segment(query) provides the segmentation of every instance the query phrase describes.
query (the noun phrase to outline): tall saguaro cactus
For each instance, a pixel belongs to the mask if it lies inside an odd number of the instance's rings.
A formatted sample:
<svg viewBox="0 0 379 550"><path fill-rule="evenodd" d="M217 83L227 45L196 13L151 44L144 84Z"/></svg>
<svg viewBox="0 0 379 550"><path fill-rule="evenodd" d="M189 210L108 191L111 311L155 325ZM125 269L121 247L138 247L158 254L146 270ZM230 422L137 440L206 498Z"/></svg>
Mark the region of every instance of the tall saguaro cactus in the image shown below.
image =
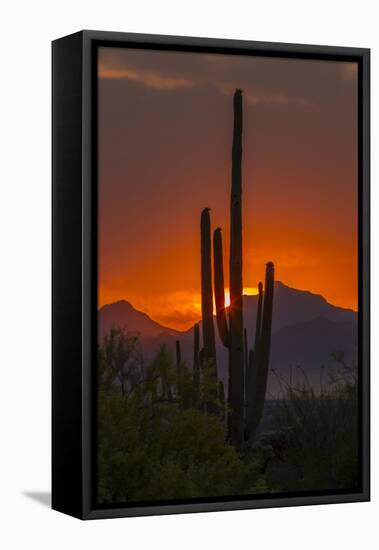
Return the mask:
<svg viewBox="0 0 379 550"><path fill-rule="evenodd" d="M242 94L242 90L236 90L233 101L234 122L232 152L232 179L230 205L230 245L229 268L230 290L229 323L227 319L225 303L222 243L221 229L217 228L214 233L214 280L217 324L221 340L229 351L229 386L228 391L230 415L228 426L230 439L237 449L241 449L243 441L244 426L244 339L243 316L242 246Z"/></svg>
<svg viewBox="0 0 379 550"><path fill-rule="evenodd" d="M231 382L230 395L230 405L232 412L230 428L232 441L237 449L241 448L243 440L244 383L243 307L242 254L242 90L236 90L233 100L234 116L232 155L232 180L230 204L230 256L229 261L230 293L229 322L229 365Z"/></svg>
<svg viewBox="0 0 379 550"><path fill-rule="evenodd" d="M270 261L266 266L265 287L262 313L262 285L259 286L259 296L256 326L255 348L251 356L251 361L247 395L247 406L245 434L247 440L251 441L255 434L257 428L262 416L266 394L269 366L271 339L274 284L274 265Z"/></svg>
<svg viewBox="0 0 379 550"><path fill-rule="evenodd" d="M274 279L274 266L270 261L266 267L264 302L262 282L258 286L259 292L254 349L248 350L248 333L244 328L243 309L243 284L242 269L243 265L242 248L242 128L243 124L242 91L236 89L233 99L234 120L232 154L232 179L230 203L230 241L229 274L230 302L229 308L225 308L225 298L222 235L220 227L215 230L213 236L214 262L214 286L217 326L221 341L228 350L229 357L228 420L228 436L237 450L241 450L246 437L251 442L262 415L267 384L271 335Z"/></svg>

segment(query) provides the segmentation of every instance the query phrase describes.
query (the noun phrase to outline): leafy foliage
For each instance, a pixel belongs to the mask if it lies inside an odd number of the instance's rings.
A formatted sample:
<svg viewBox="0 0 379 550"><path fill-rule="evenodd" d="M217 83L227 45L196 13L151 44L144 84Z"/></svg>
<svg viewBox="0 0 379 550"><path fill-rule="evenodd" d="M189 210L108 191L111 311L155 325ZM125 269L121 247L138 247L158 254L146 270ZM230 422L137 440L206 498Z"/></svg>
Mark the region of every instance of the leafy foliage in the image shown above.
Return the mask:
<svg viewBox="0 0 379 550"><path fill-rule="evenodd" d="M306 381L295 386L288 385L285 399L277 401L270 431L262 434L255 447L262 455L265 451L265 477L269 486L273 489L287 492L292 491L355 489L358 483L359 462L358 457L358 417L357 370L354 363L347 364L343 354L334 354L338 367L329 373L329 379L322 386L321 394L316 394Z"/></svg>
<svg viewBox="0 0 379 550"><path fill-rule="evenodd" d="M153 361L145 367L138 349L138 339L129 336L118 330L113 330L104 340L99 352L99 388L98 425L99 435L98 458L98 497L100 502L145 501L160 499L184 498L238 494L243 492L247 468L235 451L233 447L225 443L225 428L222 414L205 414L205 405L215 394L211 378L206 367L202 371L201 398L200 406L192 407L193 376L183 361L178 369L166 347L162 347ZM223 411L221 404L217 402L218 411Z"/></svg>
<svg viewBox="0 0 379 550"><path fill-rule="evenodd" d="M191 371L183 361L176 365L168 348L162 345L153 361L144 365L138 339L114 328L104 339L99 349L98 436L98 499L99 503L134 502L250 494L353 488L358 484L358 427L357 374L355 364L347 364L342 354L334 355L339 366L331 373L320 394L316 394L307 382L298 386L286 385L284 399L268 402L272 409L269 422L252 445L245 447L240 454L226 440L226 406L223 391L217 391L213 363L204 361L199 372Z"/></svg>

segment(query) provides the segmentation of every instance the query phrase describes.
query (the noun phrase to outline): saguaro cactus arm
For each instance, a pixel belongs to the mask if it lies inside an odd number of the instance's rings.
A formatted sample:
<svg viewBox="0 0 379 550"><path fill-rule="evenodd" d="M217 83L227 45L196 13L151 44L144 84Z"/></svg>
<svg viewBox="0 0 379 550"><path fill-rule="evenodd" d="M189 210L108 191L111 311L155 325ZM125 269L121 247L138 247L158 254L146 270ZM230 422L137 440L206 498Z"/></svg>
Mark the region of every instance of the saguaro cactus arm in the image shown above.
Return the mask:
<svg viewBox="0 0 379 550"><path fill-rule="evenodd" d="M201 297L202 319L204 360L213 359L216 365L216 358L215 339L213 319L213 297L212 280L211 257L211 240L210 217L209 208L204 208L201 214Z"/></svg>
<svg viewBox="0 0 379 550"><path fill-rule="evenodd" d="M219 380L218 397L223 408L225 404L225 398L224 385L222 380Z"/></svg>
<svg viewBox="0 0 379 550"><path fill-rule="evenodd" d="M247 330L245 327L244 332L244 364L246 372L248 371L249 358L248 343L248 339Z"/></svg>
<svg viewBox="0 0 379 550"><path fill-rule="evenodd" d="M263 411L267 386L271 340L273 302L274 286L274 265L270 261L266 266L265 288L261 329L259 340L253 355L247 395L247 409L245 435L248 441L252 440L261 419Z"/></svg>
<svg viewBox="0 0 379 550"><path fill-rule="evenodd" d="M263 291L263 287L262 282L259 282L258 287L258 304L257 308L256 327L254 345L254 351L257 351L258 346L261 332L262 318L262 313Z"/></svg>
<svg viewBox="0 0 379 550"><path fill-rule="evenodd" d="M272 324L273 303L274 287L274 265L271 261L266 264L265 292L264 299L264 303L262 319L261 340L261 352L263 366L262 379L261 383L262 385L262 397L264 401L266 391L270 353L271 342Z"/></svg>
<svg viewBox="0 0 379 550"><path fill-rule="evenodd" d="M200 347L199 329L199 325L197 322L194 326L194 349L193 366L193 370L199 370L200 366L200 360L199 353L200 355L200 350L199 345Z"/></svg>
<svg viewBox="0 0 379 550"><path fill-rule="evenodd" d="M247 330L245 327L244 332L244 407L246 407L246 401L247 387L249 371L249 358L248 337Z"/></svg>
<svg viewBox="0 0 379 550"><path fill-rule="evenodd" d="M229 334L225 304L224 276L223 263L222 237L221 228L217 228L214 232L213 237L214 261L214 289L216 309L216 316L218 329L221 341L222 341L225 347L229 348Z"/></svg>
<svg viewBox="0 0 379 550"><path fill-rule="evenodd" d="M181 348L180 341L178 340L176 340L176 363L178 370L180 369L181 365Z"/></svg>
<svg viewBox="0 0 379 550"><path fill-rule="evenodd" d="M193 404L195 408L199 406L200 400L200 361L199 340L200 342L199 333L199 325L197 322L194 326L194 347L193 370Z"/></svg>

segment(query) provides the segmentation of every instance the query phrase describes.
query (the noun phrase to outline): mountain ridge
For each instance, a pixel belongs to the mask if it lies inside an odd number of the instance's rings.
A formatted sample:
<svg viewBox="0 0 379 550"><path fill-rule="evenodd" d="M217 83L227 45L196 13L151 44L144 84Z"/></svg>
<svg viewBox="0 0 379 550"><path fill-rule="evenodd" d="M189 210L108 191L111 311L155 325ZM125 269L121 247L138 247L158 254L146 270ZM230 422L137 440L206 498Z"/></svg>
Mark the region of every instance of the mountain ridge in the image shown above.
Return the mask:
<svg viewBox="0 0 379 550"><path fill-rule="evenodd" d="M143 333L149 336L158 336L163 333L168 333L174 335L180 335L180 331L175 330L160 324L143 311L136 309L128 300L119 300L110 304L106 304L98 310L99 320L99 335L102 336L113 327L117 326L131 332Z"/></svg>
<svg viewBox="0 0 379 550"><path fill-rule="evenodd" d="M167 333L178 336L184 335L193 330L193 326L185 330L178 330L164 325L155 320L149 315L143 311L135 308L128 300L122 299L109 304L105 304L98 309L99 317L108 317L112 311L112 317L122 322L120 324L114 323L114 326L119 326L128 329L124 321L120 319L120 313L123 317L131 312L133 316L132 321L136 321L136 314L143 316L144 320L148 323L153 323L150 327L147 325L141 328L142 321L142 317L137 324L131 330L135 332L140 332L151 336L163 333ZM291 287L280 281L275 281L275 286L273 324L273 332L281 328L282 323L278 321L278 308L282 309L286 304L277 304L278 300L282 300L281 294L290 292L292 295L292 300L298 297L312 300L313 306L318 304L323 308L332 308L339 316L352 318L356 316L357 312L349 308L346 308L332 304L325 299L321 294L317 294L307 290L303 290ZM244 294L243 297L246 308L246 317L254 313L255 307L251 307L251 303L258 300L258 295L248 295ZM112 327L106 322L107 331ZM105 333L101 330L100 335ZM276 295L279 291L279 297Z"/></svg>
<svg viewBox="0 0 379 550"><path fill-rule="evenodd" d="M315 387L320 381L320 366L330 367L333 365L332 354L342 350L348 360L356 360L357 336L357 313L352 310L330 304L323 296L292 288L278 281L275 288L274 299L272 341L268 387L270 392L278 393L279 389L278 377L274 373L280 373L280 377L295 379L291 370L299 366L303 366L308 378ZM146 361L153 360L161 346L165 345L174 357L175 353L176 339L181 342L182 359L192 368L194 331L193 326L185 331L177 331L159 324L143 312L136 310L126 299L103 306L99 311L99 339L113 327L123 328L129 333L138 334L143 355ZM244 295L244 324L247 330L249 344L251 348L255 331L258 296ZM228 379L228 354L219 337L215 322L217 365L219 375L227 387Z"/></svg>

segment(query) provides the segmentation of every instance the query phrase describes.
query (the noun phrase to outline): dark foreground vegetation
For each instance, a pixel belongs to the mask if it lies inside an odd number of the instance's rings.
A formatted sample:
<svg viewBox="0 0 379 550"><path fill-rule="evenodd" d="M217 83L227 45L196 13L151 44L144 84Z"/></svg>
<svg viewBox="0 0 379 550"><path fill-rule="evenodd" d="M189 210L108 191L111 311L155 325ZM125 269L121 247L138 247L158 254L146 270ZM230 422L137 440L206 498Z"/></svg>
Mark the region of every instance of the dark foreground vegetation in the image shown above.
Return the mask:
<svg viewBox="0 0 379 550"><path fill-rule="evenodd" d="M214 385L213 366L190 370L177 356L175 360L165 347L161 348L153 361L148 365L144 363L137 338L115 329L105 337L99 349L98 436L98 502L103 503L208 497L318 490L354 489L357 484L358 461L357 406L357 380L354 365L346 364L342 355L336 356L336 368L332 374L325 373L321 394L316 395L306 382L295 387L282 381L282 394L275 399L267 398L264 416L253 443L246 443L239 452L229 443L226 425L228 414L222 384Z"/></svg>
<svg viewBox="0 0 379 550"><path fill-rule="evenodd" d="M282 381L282 395L270 400L267 395L274 296L274 263L266 262L264 287L260 281L255 333L249 335L244 325L243 288L242 148L243 113L242 90L236 89L233 99L233 129L230 206L229 278L230 306L225 305L224 270L222 233L220 227L213 230L213 252L210 209L203 208L200 218L201 248L201 274L202 344L200 348L200 326L195 324L193 362L190 370L181 358L180 341L176 342L176 361L163 346L153 361L145 366L137 338L114 329L105 337L99 348L98 467L98 500L102 503L224 496L264 493L320 490L353 489L357 484L358 459L357 382L354 366L346 364L342 355L335 357L339 366L332 379L327 379L317 395L309 384L293 386ZM219 336L228 353L228 392L218 376L213 311L213 301L216 306L216 319Z"/></svg>

